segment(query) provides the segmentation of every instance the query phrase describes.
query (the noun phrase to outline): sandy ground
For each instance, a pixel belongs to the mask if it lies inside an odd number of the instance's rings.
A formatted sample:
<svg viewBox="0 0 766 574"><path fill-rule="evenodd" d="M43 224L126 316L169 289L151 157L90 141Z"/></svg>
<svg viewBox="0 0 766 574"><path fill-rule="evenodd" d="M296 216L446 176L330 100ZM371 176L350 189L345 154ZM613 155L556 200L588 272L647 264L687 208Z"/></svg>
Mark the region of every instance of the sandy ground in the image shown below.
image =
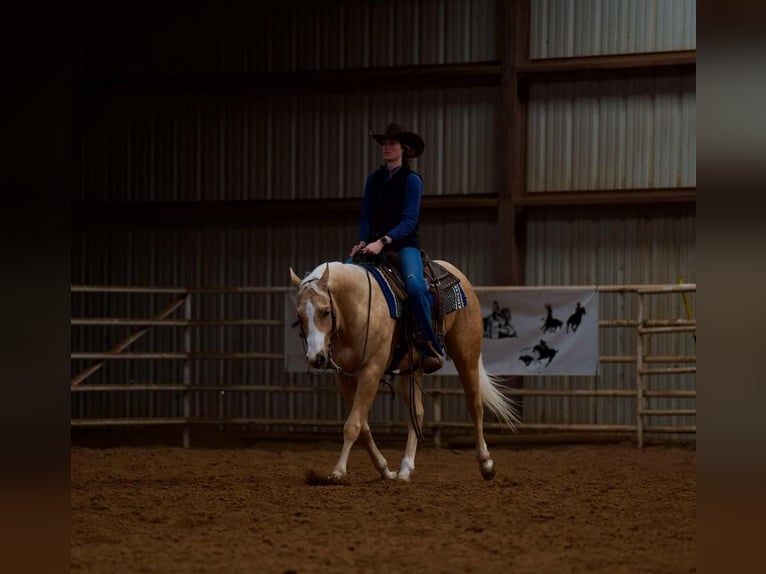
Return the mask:
<svg viewBox="0 0 766 574"><path fill-rule="evenodd" d="M692 448L652 447L640 450L629 444L492 449L498 476L491 482L482 481L472 449L420 449L411 483L380 480L362 447L355 448L350 459L347 486L308 486L304 477L310 468L325 476L332 469L341 443L258 443L249 447L229 449L155 447L71 448L71 569L75 572L111 573L134 572L310 573L315 572L496 572L531 573L550 572L667 573L696 571L696 453ZM381 449L393 468L398 468L403 447Z"/></svg>

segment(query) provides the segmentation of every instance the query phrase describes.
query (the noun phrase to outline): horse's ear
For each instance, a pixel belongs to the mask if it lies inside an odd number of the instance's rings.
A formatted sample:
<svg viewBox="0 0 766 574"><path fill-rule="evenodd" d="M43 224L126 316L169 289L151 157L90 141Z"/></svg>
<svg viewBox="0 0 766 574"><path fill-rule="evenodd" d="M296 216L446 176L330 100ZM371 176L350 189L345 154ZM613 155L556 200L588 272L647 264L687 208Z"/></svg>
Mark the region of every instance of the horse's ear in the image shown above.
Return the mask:
<svg viewBox="0 0 766 574"><path fill-rule="evenodd" d="M330 272L329 263L327 263L326 266L325 270L319 280L319 284L322 288L326 288L328 284L329 280Z"/></svg>
<svg viewBox="0 0 766 574"><path fill-rule="evenodd" d="M301 280L294 271L292 267L290 267L290 274L292 283L294 284L296 288L300 288Z"/></svg>

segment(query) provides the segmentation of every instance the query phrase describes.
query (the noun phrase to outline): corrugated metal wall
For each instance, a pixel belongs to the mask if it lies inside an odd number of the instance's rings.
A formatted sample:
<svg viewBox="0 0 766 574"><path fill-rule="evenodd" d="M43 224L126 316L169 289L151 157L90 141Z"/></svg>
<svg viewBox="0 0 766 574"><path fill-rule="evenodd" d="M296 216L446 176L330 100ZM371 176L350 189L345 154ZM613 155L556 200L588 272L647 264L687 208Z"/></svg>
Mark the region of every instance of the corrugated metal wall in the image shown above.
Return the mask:
<svg viewBox="0 0 766 574"><path fill-rule="evenodd" d="M654 52L696 49L696 0L531 0L530 55L532 59Z"/></svg>
<svg viewBox="0 0 766 574"><path fill-rule="evenodd" d="M224 95L218 98L195 96L116 97L109 98L91 97L83 111L77 193L82 201L144 201L286 199L360 197L367 174L381 163L379 146L368 136L370 128L379 133L393 119L420 133L426 143L426 151L413 165L425 178L427 195L448 195L497 192L497 166L499 150L499 88L475 87L380 93L284 95L258 98L241 95Z"/></svg>
<svg viewBox="0 0 766 574"><path fill-rule="evenodd" d="M175 77L234 78L262 72L357 68L456 63L497 60L496 33L496 0L345 0L284 0L280 2L227 3L204 1L197 2L130 2L120 9L111 4L94 3L79 15L93 26L85 26L86 35L78 40L79 61L75 69L76 77L92 79L118 77Z"/></svg>
<svg viewBox="0 0 766 574"><path fill-rule="evenodd" d="M530 192L613 189L696 187L696 75L687 75L680 77L641 78L618 80L586 80L575 82L542 82L533 84L530 89L528 129L528 188Z"/></svg>
<svg viewBox="0 0 766 574"><path fill-rule="evenodd" d="M662 205L658 206L640 206L561 208L532 211L528 222L525 279L531 285L616 285L671 284L682 278L687 282L696 282L696 205ZM550 422L635 424L635 400L631 398L556 398L526 397L525 402L525 422ZM635 389L636 373L634 364L604 364L599 377L528 377L525 382L531 388ZM636 355L635 329L614 328L600 331L600 351L602 355ZM600 319L635 319L637 315L637 294L603 294L600 298ZM646 319L668 319L687 318L681 295L646 296L645 309ZM652 336L649 351L656 355L695 355L695 343L691 333ZM653 376L649 381L652 389L695 390L695 375ZM650 407L660 409L693 408L696 400L651 398ZM688 418L663 417L652 419L651 424L688 424ZM696 294L689 294L692 309L696 309Z"/></svg>
<svg viewBox="0 0 766 574"><path fill-rule="evenodd" d="M696 75L673 76L665 73L653 77L536 81L529 88L527 191L531 192L696 187ZM690 282L696 282L696 211L694 205L644 206L531 209L527 225L525 282L534 285L608 285L674 283L681 277ZM696 2L692 0L531 0L530 58L536 59L696 49ZM611 398L525 398L525 421L635 424L635 400ZM534 388L600 388L635 389L635 365L603 364L600 377L561 377L527 378L526 384ZM601 355L635 355L634 329L601 330ZM637 295L608 294L601 297L601 319L635 319ZM653 336L649 347L654 354L694 354L694 340L690 333ZM685 318L681 295L648 298L647 318ZM695 375L651 377L652 388L694 389ZM694 399L650 399L651 408L692 408ZM651 424L685 424L690 420L679 417L652 418Z"/></svg>
<svg viewBox="0 0 766 574"><path fill-rule="evenodd" d="M538 285L615 285L675 283L680 275L689 282L696 281L696 209L694 205L679 205L670 204L644 207L627 205L616 207L549 208L531 211L528 223L526 258L526 278L528 283Z"/></svg>
<svg viewBox="0 0 766 574"><path fill-rule="evenodd" d="M334 218L298 216L290 226L286 217L250 225L240 223L220 225L213 222L204 226L176 226L149 228L100 230L96 229L72 230L72 283L210 287L244 285L289 286L288 266L308 272L321 261L345 259L356 240L356 216L340 214ZM495 215L488 210L440 212L433 213L424 208L420 228L421 239L433 257L448 259L460 267L479 285L491 281L495 260L489 255L495 248Z"/></svg>

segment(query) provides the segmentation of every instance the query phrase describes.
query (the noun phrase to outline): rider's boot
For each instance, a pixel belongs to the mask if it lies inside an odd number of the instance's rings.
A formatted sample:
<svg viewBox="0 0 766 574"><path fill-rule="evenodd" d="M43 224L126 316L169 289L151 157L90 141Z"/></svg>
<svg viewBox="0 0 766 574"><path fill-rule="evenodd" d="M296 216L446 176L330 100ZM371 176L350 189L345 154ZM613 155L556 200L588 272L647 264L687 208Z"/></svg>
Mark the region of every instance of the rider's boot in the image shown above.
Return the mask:
<svg viewBox="0 0 766 574"><path fill-rule="evenodd" d="M421 366L425 374L429 374L437 371L442 368L444 361L443 357L434 347L433 343L429 341L425 341L423 345L420 348L421 362Z"/></svg>

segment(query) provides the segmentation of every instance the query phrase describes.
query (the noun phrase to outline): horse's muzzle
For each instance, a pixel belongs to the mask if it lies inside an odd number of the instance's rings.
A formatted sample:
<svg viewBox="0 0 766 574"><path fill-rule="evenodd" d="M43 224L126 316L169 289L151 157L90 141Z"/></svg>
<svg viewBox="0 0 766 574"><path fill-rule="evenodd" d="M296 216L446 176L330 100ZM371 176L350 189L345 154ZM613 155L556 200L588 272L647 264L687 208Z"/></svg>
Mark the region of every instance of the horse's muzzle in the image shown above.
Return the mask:
<svg viewBox="0 0 766 574"><path fill-rule="evenodd" d="M327 359L326 355L322 352L319 353L317 353L313 359L309 358L308 357L308 361L311 367L321 369L327 365Z"/></svg>

